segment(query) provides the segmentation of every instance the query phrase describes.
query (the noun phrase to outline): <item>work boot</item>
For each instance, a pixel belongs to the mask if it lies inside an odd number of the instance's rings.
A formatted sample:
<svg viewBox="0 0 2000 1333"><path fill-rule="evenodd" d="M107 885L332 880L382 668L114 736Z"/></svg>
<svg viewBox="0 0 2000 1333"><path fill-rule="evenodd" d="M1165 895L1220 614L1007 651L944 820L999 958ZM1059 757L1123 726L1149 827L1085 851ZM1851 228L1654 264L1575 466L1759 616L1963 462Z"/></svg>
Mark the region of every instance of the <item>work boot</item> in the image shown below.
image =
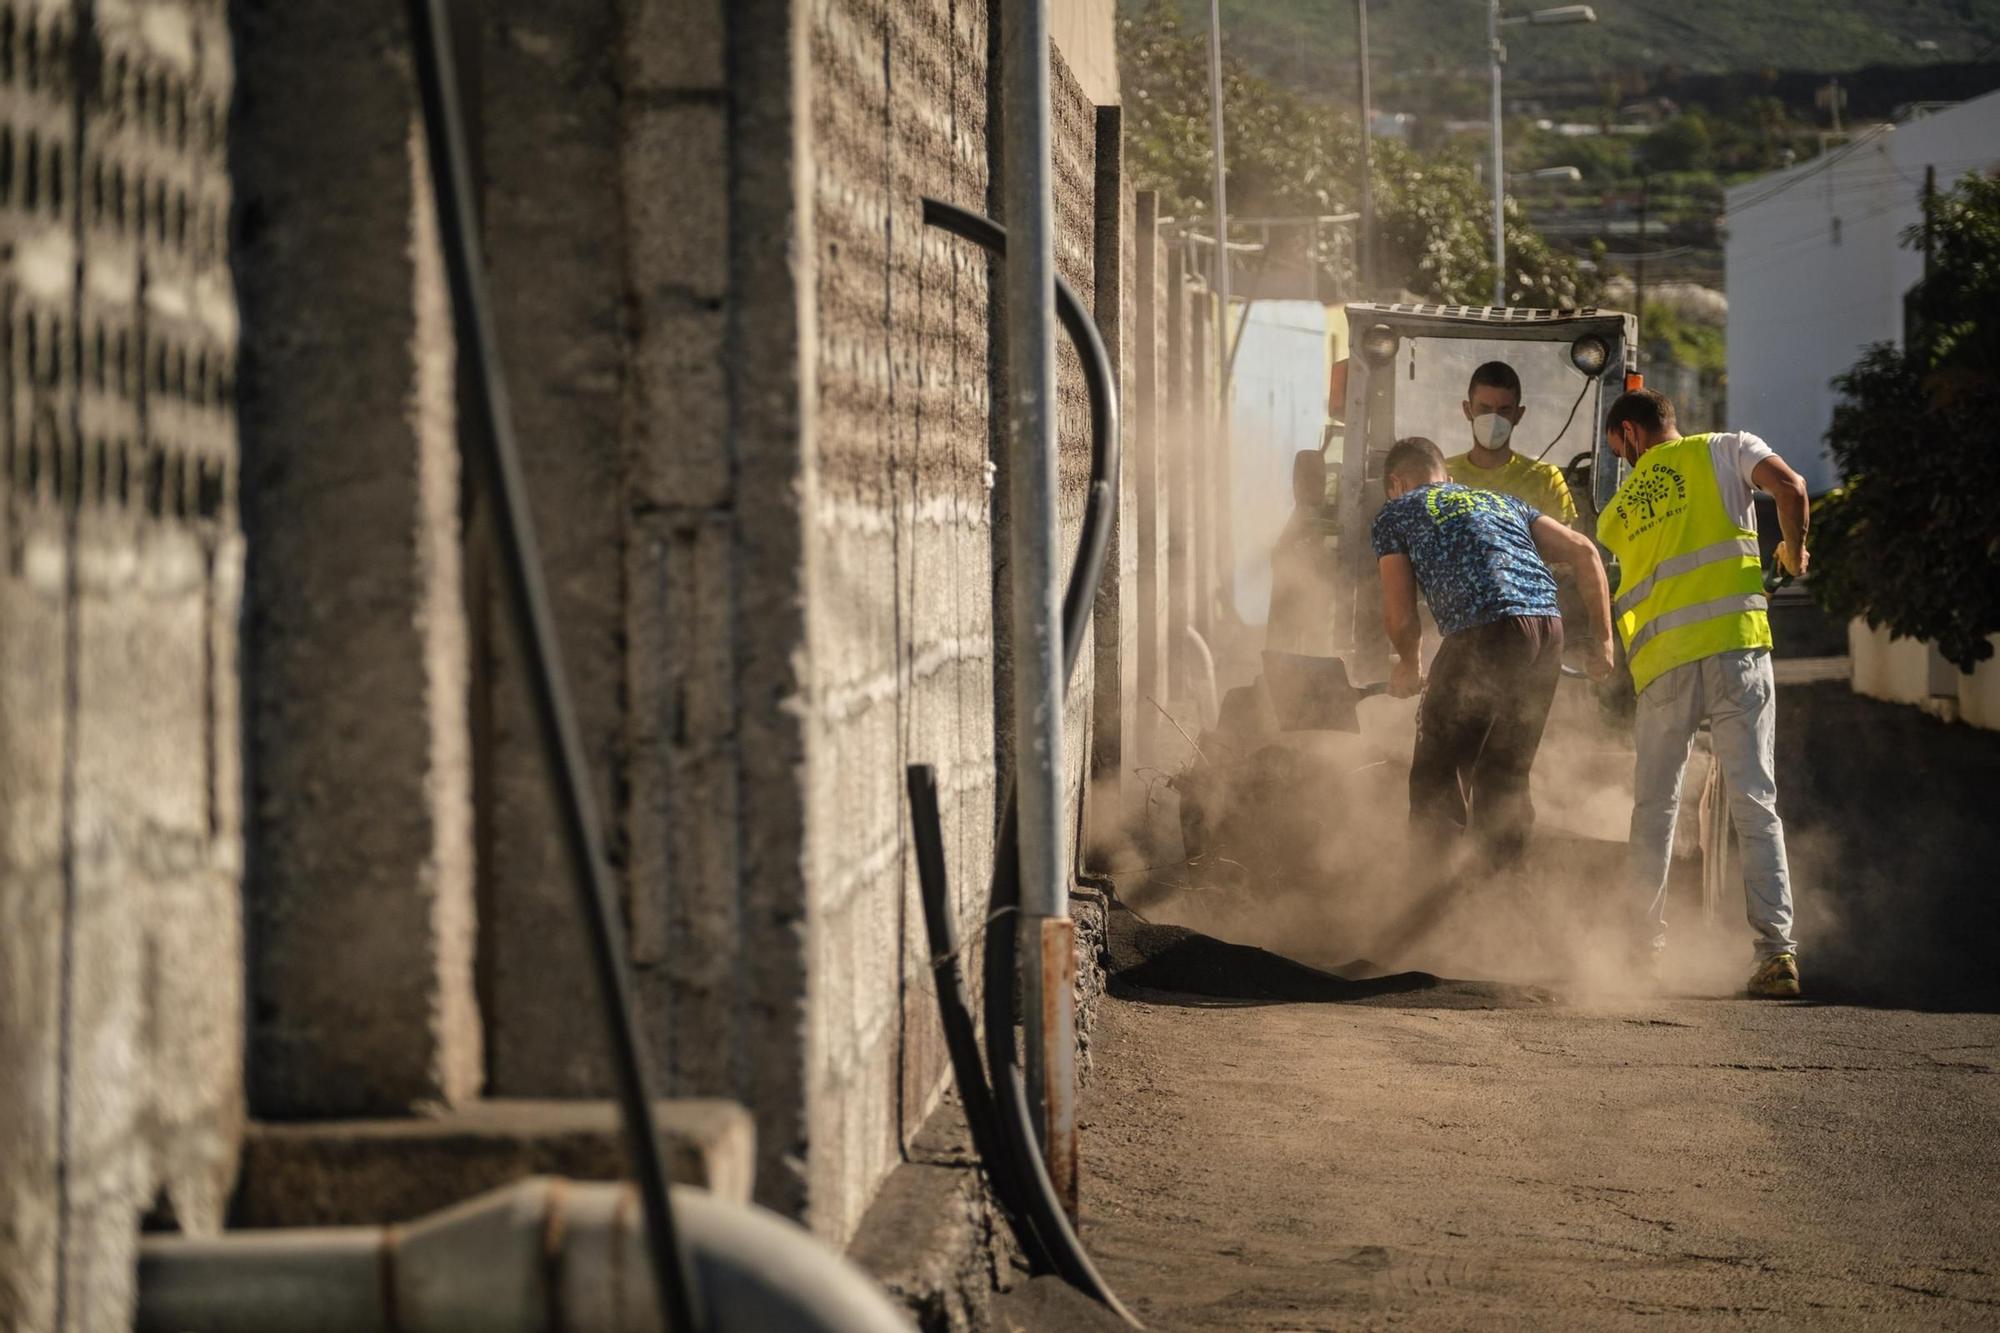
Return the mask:
<svg viewBox="0 0 2000 1333"><path fill-rule="evenodd" d="M1800 975L1795 955L1789 952L1781 952L1764 959L1752 974L1747 986L1749 996L1761 998L1797 998L1801 993Z"/></svg>

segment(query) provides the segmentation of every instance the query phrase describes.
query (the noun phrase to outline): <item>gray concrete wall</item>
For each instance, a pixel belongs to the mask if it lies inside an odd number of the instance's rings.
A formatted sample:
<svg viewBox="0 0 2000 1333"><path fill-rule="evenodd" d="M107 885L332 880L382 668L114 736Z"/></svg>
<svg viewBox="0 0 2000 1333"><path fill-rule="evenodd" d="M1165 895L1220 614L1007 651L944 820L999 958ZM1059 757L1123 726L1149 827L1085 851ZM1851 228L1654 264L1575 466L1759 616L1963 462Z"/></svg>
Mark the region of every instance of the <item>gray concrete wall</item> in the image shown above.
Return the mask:
<svg viewBox="0 0 2000 1333"><path fill-rule="evenodd" d="M465 620L455 425L455 356L401 7L377 0L361 7L240 7L233 18L244 108L233 128L230 163L242 205L237 257L248 355L241 398L249 559L246 723L250 780L250 1062L253 1111L283 1117L399 1113L425 1103L459 1104L479 1092L484 1066L473 978L474 915Z"/></svg>
<svg viewBox="0 0 2000 1333"><path fill-rule="evenodd" d="M646 253L626 242L659 245L682 224L645 196L687 197L697 180L624 175L628 114L646 115L621 95L624 32L617 0L550 5L533 0L481 0L481 30L460 40L478 51L477 113L482 221L496 324L554 617L591 776L617 869L630 863L620 798L629 781L625 556L630 463L674 448L671 436L635 449L625 433L632 348L627 305L631 263ZM488 577L477 579L470 595L484 601L473 707L481 782L479 807L480 1001L488 1041L488 1092L498 1096L602 1096L612 1091L597 994L518 651L500 588ZM652 228L628 226L627 208L645 208Z"/></svg>
<svg viewBox="0 0 2000 1333"><path fill-rule="evenodd" d="M229 43L220 4L96 5L89 40L78 40L79 6L41 3L0 13L0 237L5 243L5 553L0 592L0 1018L0 1328L102 1329L128 1325L137 1218L157 1203L192 1231L219 1225L242 1119L239 875L242 866L235 670L242 545L236 520L235 308L222 229L231 204L222 137L233 93Z"/></svg>
<svg viewBox="0 0 2000 1333"><path fill-rule="evenodd" d="M61 30L0 69L0 113L19 153L33 131L39 190L0 199L6 239L7 563L0 570L0 987L0 1181L0 1324L97 1328L122 1322L135 1217L159 1193L185 1226L219 1221L245 1107L265 1118L406 1117L502 1095L577 1098L608 1092L597 1011L504 612L493 595L479 489L458 473L459 375L400 6L99 2L105 104L46 74L78 49ZM938 1101L946 1078L902 793L906 763L938 765L960 930L975 938L995 827L995 706L1008 692L995 515L993 270L983 252L921 225L925 193L990 212L996 155L987 6L970 0L596 0L557 19L525 0L489 0L460 40L499 336L555 608L666 1093L737 1098L757 1118L757 1198L844 1239ZM1142 302L1116 128L1055 59L1058 262L1122 356ZM1071 837L1091 778L1127 779L1140 667L1142 469L1128 464L1112 580L1064 712ZM1090 424L1079 359L1063 346L1059 422L1063 540L1073 550L1083 514Z"/></svg>

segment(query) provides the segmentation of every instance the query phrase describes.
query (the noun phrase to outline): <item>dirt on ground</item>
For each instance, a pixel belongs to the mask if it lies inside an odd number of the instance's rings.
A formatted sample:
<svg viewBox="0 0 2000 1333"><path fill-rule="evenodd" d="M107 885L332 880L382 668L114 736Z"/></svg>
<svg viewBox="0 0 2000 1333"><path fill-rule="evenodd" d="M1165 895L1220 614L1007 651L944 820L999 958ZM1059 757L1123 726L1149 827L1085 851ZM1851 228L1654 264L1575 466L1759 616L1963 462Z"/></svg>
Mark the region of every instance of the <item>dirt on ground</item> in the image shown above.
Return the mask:
<svg viewBox="0 0 2000 1333"><path fill-rule="evenodd" d="M1668 968L1659 982L1631 968L1621 931L1619 760L1588 739L1537 789L1544 827L1532 864L1512 876L1462 876L1434 903L1423 867L1395 849L1393 797L1332 840L1318 873L1278 886L1246 874L1161 876L1113 929L1113 992L1098 1018L1094 1078L1083 1093L1083 1236L1107 1277L1151 1327L1180 1329L2000 1326L2000 1150L2000 822L1987 809L2000 781L2000 739L1823 684L1781 690L1779 779L1795 874L1807 998L1785 1004L1738 999L1751 959L1740 914L1705 922L1691 893L1676 898ZM1378 731L1351 759L1393 766L1395 736Z"/></svg>

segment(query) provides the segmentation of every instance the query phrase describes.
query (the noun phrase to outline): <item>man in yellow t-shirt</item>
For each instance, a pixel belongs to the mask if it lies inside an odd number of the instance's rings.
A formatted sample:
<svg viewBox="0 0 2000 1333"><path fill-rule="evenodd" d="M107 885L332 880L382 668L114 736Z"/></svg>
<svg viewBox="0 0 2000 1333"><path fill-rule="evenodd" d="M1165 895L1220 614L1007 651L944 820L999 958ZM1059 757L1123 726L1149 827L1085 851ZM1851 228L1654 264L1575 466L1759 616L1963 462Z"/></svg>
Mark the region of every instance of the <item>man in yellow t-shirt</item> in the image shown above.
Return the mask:
<svg viewBox="0 0 2000 1333"><path fill-rule="evenodd" d="M1555 465L1525 458L1514 452L1509 443L1511 432L1524 414L1519 376L1507 362L1491 361L1480 365L1473 373L1462 409L1472 428L1471 452L1450 458L1446 463L1450 479L1460 484L1513 496L1569 527L1576 527L1578 514L1562 471Z"/></svg>

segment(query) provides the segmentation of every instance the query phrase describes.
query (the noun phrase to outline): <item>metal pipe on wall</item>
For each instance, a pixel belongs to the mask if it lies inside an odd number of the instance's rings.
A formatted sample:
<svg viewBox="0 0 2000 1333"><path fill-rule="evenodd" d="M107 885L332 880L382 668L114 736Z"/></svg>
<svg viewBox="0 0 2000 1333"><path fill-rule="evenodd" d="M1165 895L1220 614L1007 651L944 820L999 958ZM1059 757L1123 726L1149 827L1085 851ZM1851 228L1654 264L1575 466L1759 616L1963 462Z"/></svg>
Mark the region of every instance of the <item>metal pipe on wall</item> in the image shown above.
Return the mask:
<svg viewBox="0 0 2000 1333"><path fill-rule="evenodd" d="M1064 831L1058 469L1056 423L1055 282L1049 0L1004 0L1001 15L1003 154L1003 200L1010 247L1005 271L1014 722L1023 926L1018 946L1030 1104L1045 1108L1045 1126L1074 1126L1074 1060L1072 1000L1067 994L1043 996L1049 953L1066 946L1069 876Z"/></svg>
<svg viewBox="0 0 2000 1333"><path fill-rule="evenodd" d="M141 1240L136 1333L442 1333L473 1328L492 1333L630 1333L687 1328L664 1313L647 1259L648 1231L631 1185L530 1177L406 1225L234 1232L210 1239L152 1235ZM695 1188L674 1187L673 1200L694 1269L708 1294L714 1333L784 1329L812 1333L908 1333L907 1318L867 1276L804 1229L760 1208L734 1205Z"/></svg>

